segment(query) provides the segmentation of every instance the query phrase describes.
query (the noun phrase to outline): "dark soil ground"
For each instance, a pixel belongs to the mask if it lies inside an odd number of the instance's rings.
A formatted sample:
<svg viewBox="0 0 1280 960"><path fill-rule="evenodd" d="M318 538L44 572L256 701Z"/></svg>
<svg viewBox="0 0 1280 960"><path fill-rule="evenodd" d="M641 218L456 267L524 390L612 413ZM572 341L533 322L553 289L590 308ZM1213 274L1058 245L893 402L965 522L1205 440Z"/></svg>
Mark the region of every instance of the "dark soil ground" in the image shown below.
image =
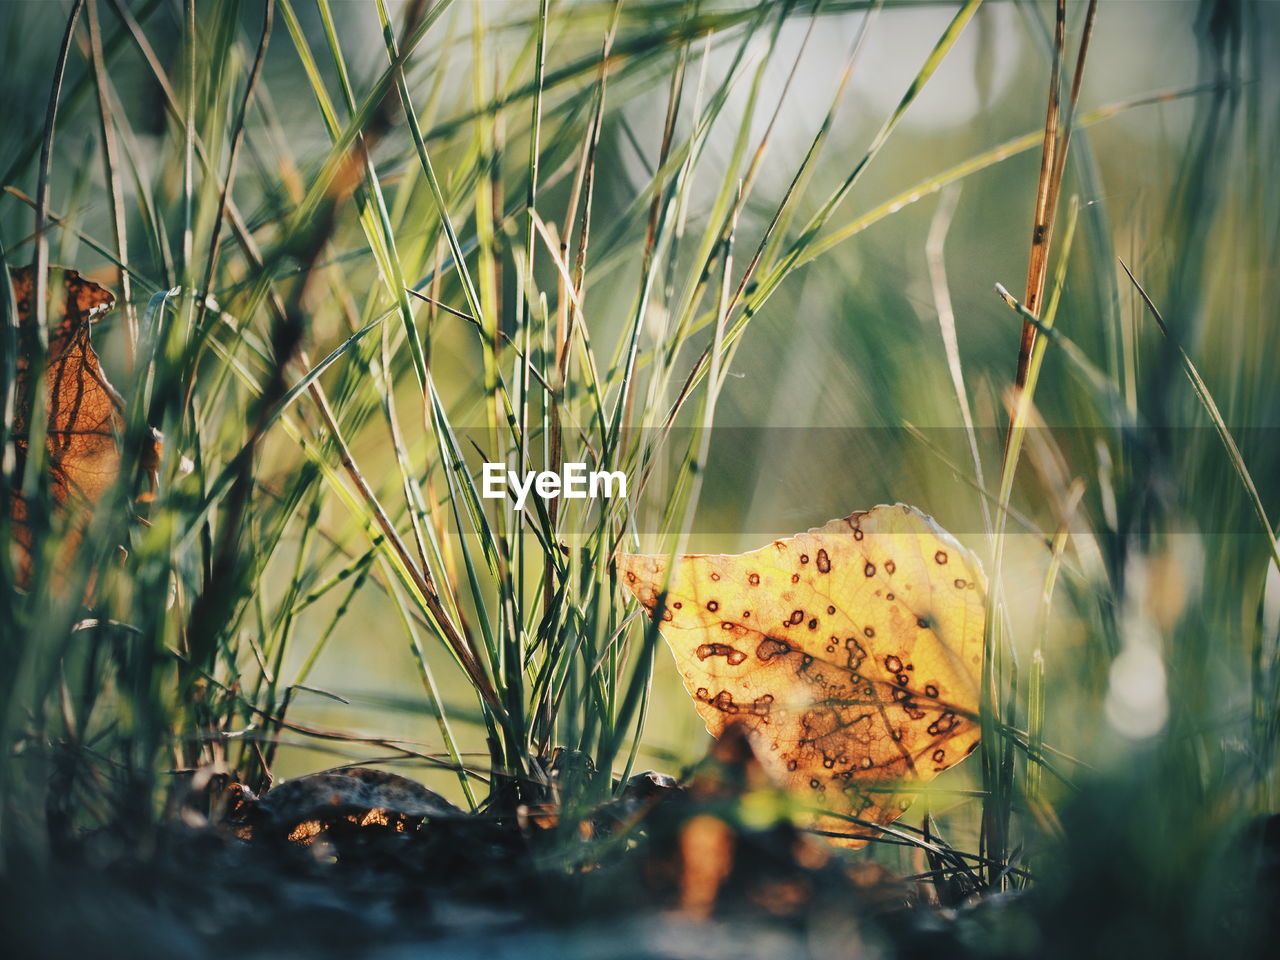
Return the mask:
<svg viewBox="0 0 1280 960"><path fill-rule="evenodd" d="M219 802L184 806L163 826L132 837L128 829L96 830L63 845L52 866L4 881L0 893L0 940L13 957L335 957L512 957L689 958L967 956L965 936L998 901L941 909L928 887L900 880L864 857L848 857L779 816L763 816L746 802L758 780L749 756L727 757L722 749L682 785L658 773L635 776L615 800L578 813L554 804L517 806L513 815L466 815L415 783L377 771L350 770L298 779L258 799L237 784L211 785Z"/></svg>
<svg viewBox="0 0 1280 960"><path fill-rule="evenodd" d="M785 825L746 834L710 829L710 838L689 839L712 822L706 815L670 844L657 837L607 856L606 862L584 872L555 868L563 840L529 835L513 823L424 824L408 834L378 826L354 828L339 840L320 838L305 846L180 827L165 829L152 853L125 850L104 838L87 845L79 862L66 861L27 884L8 883L3 891L5 953L14 957L272 957L395 957L426 954L451 957L712 957L963 956L960 917L980 915L982 907L948 911L913 904L913 890L874 870L861 875ZM712 846L695 865L681 861L680 842ZM729 840L729 865L714 846L721 836ZM715 889L695 889L708 879Z"/></svg>
<svg viewBox="0 0 1280 960"><path fill-rule="evenodd" d="M1219 890L1225 908L1207 913L1191 901L1181 913L1167 910L1158 878L1142 877L1119 856L1122 838L1105 836L1105 823L1090 821L1095 841L1058 865L1064 876L1089 877L1092 883L1045 883L1027 893L983 893L976 872L943 869L924 882L896 877L861 853L841 851L779 816L761 816L763 795L750 756L733 756L724 740L684 784L658 774L639 774L610 802L578 813L554 804L517 806L513 815L465 814L411 781L377 771L354 769L297 779L258 799L237 784L211 784L219 800L200 811L184 805L159 828L96 830L61 845L51 864L0 878L0 955L17 958L374 958L697 958L883 958L1203 957L1205 943L1217 943L1227 956L1270 956L1280 895L1280 817L1261 823L1229 857L1242 864L1263 854L1262 873L1240 874L1238 887Z"/></svg>

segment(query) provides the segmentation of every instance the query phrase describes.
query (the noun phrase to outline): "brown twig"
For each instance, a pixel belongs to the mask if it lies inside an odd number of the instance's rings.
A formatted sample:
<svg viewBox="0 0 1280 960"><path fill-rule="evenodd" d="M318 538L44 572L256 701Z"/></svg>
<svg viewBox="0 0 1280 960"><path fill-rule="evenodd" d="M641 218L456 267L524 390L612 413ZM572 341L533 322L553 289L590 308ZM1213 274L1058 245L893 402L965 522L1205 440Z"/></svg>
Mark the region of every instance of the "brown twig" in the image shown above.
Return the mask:
<svg viewBox="0 0 1280 960"><path fill-rule="evenodd" d="M1090 0L1075 63L1068 103L1064 114L1061 98L1062 69L1065 52L1065 0L1058 0L1054 39L1053 73L1051 78L1026 284L1023 301L1028 310L1038 316L1047 276L1053 228L1075 112L1083 77L1084 66L1096 16L1097 0ZM1035 324L1024 322L1014 386L1017 392L1025 387L1037 332Z"/></svg>

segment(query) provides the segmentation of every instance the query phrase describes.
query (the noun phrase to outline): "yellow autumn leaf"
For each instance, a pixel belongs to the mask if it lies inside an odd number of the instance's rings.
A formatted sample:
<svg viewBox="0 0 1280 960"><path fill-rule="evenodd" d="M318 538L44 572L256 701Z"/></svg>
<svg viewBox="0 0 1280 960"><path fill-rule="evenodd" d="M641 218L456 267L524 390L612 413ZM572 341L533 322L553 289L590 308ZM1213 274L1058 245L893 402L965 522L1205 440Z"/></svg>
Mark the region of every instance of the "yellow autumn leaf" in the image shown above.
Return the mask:
<svg viewBox="0 0 1280 960"><path fill-rule="evenodd" d="M900 504L873 508L742 555L693 555L680 558L667 584L667 557L622 554L618 560L619 577L654 616L663 586L668 587L659 625L694 704L711 734L718 737L732 724L742 724L773 779L828 813L813 816L816 829L852 836L841 843L861 847L876 830L840 817L848 814L868 824L889 824L909 806L912 786L928 781L972 752L979 740L978 708L985 612L985 581L978 560L927 516L912 507Z"/></svg>

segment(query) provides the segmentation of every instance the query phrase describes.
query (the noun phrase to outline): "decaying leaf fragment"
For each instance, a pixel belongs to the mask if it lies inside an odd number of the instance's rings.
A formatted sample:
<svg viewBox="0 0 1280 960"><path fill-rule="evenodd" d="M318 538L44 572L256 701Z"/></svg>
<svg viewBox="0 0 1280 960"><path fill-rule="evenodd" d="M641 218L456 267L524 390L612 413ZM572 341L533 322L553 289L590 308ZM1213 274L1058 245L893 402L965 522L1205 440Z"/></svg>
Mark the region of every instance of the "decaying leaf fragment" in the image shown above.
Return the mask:
<svg viewBox="0 0 1280 960"><path fill-rule="evenodd" d="M234 785L240 808L238 816L248 826L244 836L272 836L305 845L334 830L380 827L398 833L409 832L425 820L464 818L464 812L442 797L418 783L402 776L371 768L351 767L318 772L284 782L259 798L242 785Z"/></svg>
<svg viewBox="0 0 1280 960"><path fill-rule="evenodd" d="M985 613L985 581L978 560L927 516L912 507L900 504L872 508L743 555L696 555L681 557L669 580L666 556L619 556L618 575L659 623L694 705L712 735L719 737L732 724L745 728L771 777L825 813L813 817L817 829L850 836L839 843L859 847L878 831L868 824L889 824L909 806L911 785L925 782L973 752L980 738L977 718Z"/></svg>
<svg viewBox="0 0 1280 960"><path fill-rule="evenodd" d="M121 457L118 438L123 428L123 400L105 376L90 340L91 327L116 304L113 294L71 269L53 268L61 277L61 284L51 283L48 316L48 344L44 376L47 411L46 456L53 502L57 509L77 511L86 522L94 506L118 478ZM21 478L29 450L30 425L34 398L30 373L37 340L34 325L35 280L29 266L10 269L19 323L19 339L13 429L17 460L16 478ZM33 545L26 503L15 490L11 498L20 583L28 579ZM160 435L154 431L143 464L151 473L152 487L160 453Z"/></svg>

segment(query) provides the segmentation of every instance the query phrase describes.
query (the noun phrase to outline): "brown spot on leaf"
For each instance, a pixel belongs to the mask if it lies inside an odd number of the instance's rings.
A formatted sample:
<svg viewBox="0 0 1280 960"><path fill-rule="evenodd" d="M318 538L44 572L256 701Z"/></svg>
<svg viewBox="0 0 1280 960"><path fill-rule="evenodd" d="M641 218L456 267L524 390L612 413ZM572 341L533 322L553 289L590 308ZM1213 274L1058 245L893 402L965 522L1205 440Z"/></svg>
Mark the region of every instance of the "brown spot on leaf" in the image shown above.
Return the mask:
<svg viewBox="0 0 1280 960"><path fill-rule="evenodd" d="M935 735L949 733L960 723L960 719L951 711L945 712L927 728L930 734Z"/></svg>
<svg viewBox="0 0 1280 960"><path fill-rule="evenodd" d="M721 690L715 697L706 701L708 705L723 713L730 714L735 714L739 712L739 707L734 701L732 694L725 690Z"/></svg>
<svg viewBox="0 0 1280 960"><path fill-rule="evenodd" d="M699 660L704 660L714 656L723 657L731 665L738 665L744 662L747 658L746 654L730 645L723 643L713 642L715 643L705 643L698 646L695 653Z"/></svg>
<svg viewBox="0 0 1280 960"><path fill-rule="evenodd" d="M775 657L786 655L792 651L792 647L784 641L770 637L766 637L757 645L756 656L760 661L767 662Z"/></svg>

